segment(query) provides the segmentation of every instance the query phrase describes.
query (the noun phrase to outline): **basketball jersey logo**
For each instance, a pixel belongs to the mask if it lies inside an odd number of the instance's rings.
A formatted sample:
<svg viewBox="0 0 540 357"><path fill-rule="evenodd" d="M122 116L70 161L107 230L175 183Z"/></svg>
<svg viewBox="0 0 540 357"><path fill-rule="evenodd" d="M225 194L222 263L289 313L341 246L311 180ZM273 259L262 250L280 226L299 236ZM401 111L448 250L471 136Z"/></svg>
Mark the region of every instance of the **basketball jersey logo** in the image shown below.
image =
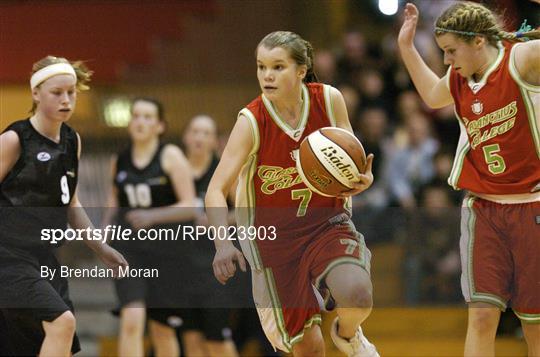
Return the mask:
<svg viewBox="0 0 540 357"><path fill-rule="evenodd" d="M476 98L473 102L473 103L471 106L472 112L477 115L481 114L483 110L483 106L482 102L477 99Z"/></svg>
<svg viewBox="0 0 540 357"><path fill-rule="evenodd" d="M258 169L257 173L262 182L261 189L262 192L268 195L270 195L281 189L286 189L296 185L302 182L301 177L297 173L297 171L295 167L284 168L276 166L261 165Z"/></svg>
<svg viewBox="0 0 540 357"><path fill-rule="evenodd" d="M36 157L39 161L44 162L49 161L51 159L51 155L49 153L45 152L39 152Z"/></svg>

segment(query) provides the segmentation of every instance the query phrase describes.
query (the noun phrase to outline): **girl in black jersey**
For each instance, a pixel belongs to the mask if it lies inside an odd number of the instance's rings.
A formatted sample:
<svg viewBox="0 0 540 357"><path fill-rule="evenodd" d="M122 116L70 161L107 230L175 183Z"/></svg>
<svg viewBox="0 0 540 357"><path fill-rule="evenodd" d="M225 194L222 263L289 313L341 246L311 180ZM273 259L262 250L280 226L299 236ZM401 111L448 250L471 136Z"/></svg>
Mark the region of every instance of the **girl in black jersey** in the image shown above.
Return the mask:
<svg viewBox="0 0 540 357"><path fill-rule="evenodd" d="M93 226L78 200L76 191L78 162L81 150L80 138L77 133L66 124L74 110L78 91L88 89L87 84L92 73L80 62L71 63L66 59L49 56L34 64L30 82L33 100L32 115L29 119L18 121L10 125L0 136L0 207L1 211L0 228L0 313L9 328L0 330L3 342L8 341L9 345L0 346L1 354L16 355L67 356L81 350L75 332L75 321L66 278L60 277L59 266L52 249L56 246L40 239L42 230L53 228L66 229L68 221L72 228L86 229ZM98 241L85 239L86 244L95 252L106 265L117 273L119 267L127 267L127 263L121 254L109 246ZM43 269L57 269L54 277L43 277Z"/></svg>
<svg viewBox="0 0 540 357"><path fill-rule="evenodd" d="M194 203L195 191L190 167L181 150L176 145L160 143L160 135L166 130L161 103L151 98L137 98L132 104L132 117L128 127L131 141L131 146L112 160L112 169L114 186L109 202L109 207L119 207L118 224L132 229L161 228L166 224L176 230L177 224L171 224L192 220L195 215ZM179 347L174 328L179 322L177 310L163 307L177 308L179 295L171 286L176 284L174 277L182 271L177 253L183 242L177 241L149 241L132 240L124 242L115 242L115 246L130 260L131 267L152 268L160 269L160 279L127 278L116 281L116 288L121 306L121 317L119 347L119 356L143 356L143 338L146 319L148 313L150 334L156 356L179 356ZM171 275L173 280L162 278ZM105 218L106 225L110 218Z"/></svg>
<svg viewBox="0 0 540 357"><path fill-rule="evenodd" d="M206 356L213 357L238 355L236 348L231 338L230 317L232 310L225 308L228 303L240 303L236 301L224 301L238 298L242 293L239 286L221 286L208 268L212 263L214 250L212 241L207 238L200 238L195 242L185 242L182 252L183 259L190 260L188 275L196 275L200 283L187 290L185 294L192 295L191 301L196 301L196 305L192 304L189 309L184 309L181 316L184 322L182 332L183 344L187 356ZM217 128L213 119L205 115L200 115L191 119L184 134L183 139L187 157L195 179L197 198L202 206L209 182L219 162L216 152L217 144ZM196 224L202 226L208 226L208 221L205 213L200 212L197 217ZM244 293L250 289L244 284ZM221 302L221 306L217 305L217 301ZM211 295L205 292L212 291Z"/></svg>

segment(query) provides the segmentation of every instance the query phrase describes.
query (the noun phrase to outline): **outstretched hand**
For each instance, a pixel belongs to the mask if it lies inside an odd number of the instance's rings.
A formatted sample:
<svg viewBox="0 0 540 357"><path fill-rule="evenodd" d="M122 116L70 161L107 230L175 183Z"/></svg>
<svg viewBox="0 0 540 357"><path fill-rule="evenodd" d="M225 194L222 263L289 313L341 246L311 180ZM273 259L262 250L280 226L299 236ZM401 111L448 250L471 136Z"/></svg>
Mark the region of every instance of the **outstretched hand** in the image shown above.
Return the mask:
<svg viewBox="0 0 540 357"><path fill-rule="evenodd" d="M399 45L404 46L412 46L418 21L419 16L419 12L417 8L414 4L407 3L405 7L404 14L404 21L400 30L398 37L398 41Z"/></svg>

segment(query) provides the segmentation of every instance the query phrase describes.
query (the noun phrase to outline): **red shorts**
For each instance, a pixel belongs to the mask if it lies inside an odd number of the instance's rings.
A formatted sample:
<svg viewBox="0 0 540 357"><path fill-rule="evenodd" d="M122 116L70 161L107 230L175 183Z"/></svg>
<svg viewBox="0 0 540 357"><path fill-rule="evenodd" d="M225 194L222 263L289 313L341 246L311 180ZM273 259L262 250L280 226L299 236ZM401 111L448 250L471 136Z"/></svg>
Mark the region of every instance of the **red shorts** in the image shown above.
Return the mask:
<svg viewBox="0 0 540 357"><path fill-rule="evenodd" d="M505 309L508 303L523 322L540 322L540 202L516 204L501 204L470 196L464 199L461 223L461 239L460 243L462 266L462 277L461 282L463 294L467 302L486 302Z"/></svg>
<svg viewBox="0 0 540 357"><path fill-rule="evenodd" d="M328 225L310 235L287 240L276 240L272 242L255 242L247 253L243 245L244 254L258 254L259 268L252 264L253 296L262 325L267 337L274 347L290 353L293 344L301 341L304 331L312 325L321 323L320 313L323 302L317 288L324 287L324 279L333 267L343 264L353 264L361 266L369 273L371 253L365 245L363 236L357 232L349 220L341 223ZM253 257L247 259L253 261Z"/></svg>

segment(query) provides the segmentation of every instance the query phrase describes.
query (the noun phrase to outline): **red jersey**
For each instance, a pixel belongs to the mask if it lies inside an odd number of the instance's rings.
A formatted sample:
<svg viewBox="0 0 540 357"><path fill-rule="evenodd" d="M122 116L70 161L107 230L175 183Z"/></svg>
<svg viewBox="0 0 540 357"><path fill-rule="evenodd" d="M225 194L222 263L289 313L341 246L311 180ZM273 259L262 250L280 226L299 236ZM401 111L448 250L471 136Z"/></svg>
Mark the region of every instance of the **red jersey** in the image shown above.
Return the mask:
<svg viewBox="0 0 540 357"><path fill-rule="evenodd" d="M295 156L301 142L306 136L320 128L336 125L331 109L330 94L331 87L318 83L310 83L302 86L303 107L297 128L290 127L285 120L281 119L270 101L263 94L250 103L240 112L250 120L253 132L254 146L242 171L237 193L237 211L246 211L240 214L239 223L243 225L259 226L275 226L277 230L277 242L285 240L291 242L296 237L302 237L326 229L328 225L328 220L341 213L349 213L344 207L345 200L336 198L322 196L309 190L298 174L296 168ZM266 243L257 241L259 246Z"/></svg>
<svg viewBox="0 0 540 357"><path fill-rule="evenodd" d="M455 110L461 130L456 156L448 182L456 189L465 189L480 194L504 195L529 193L540 190L540 107L540 88L526 83L521 79L515 67L514 60L515 44L500 44L498 57L479 82L460 76L453 68L449 70L448 83L455 105Z"/></svg>

